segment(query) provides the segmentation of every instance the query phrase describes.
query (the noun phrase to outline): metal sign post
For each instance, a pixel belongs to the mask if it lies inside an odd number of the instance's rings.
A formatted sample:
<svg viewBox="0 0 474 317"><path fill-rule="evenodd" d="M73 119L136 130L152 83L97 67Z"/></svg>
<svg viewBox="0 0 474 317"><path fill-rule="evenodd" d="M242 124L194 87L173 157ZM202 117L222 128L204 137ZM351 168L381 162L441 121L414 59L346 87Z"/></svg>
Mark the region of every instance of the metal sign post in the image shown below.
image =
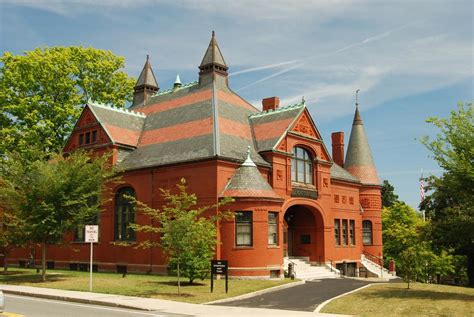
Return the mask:
<svg viewBox="0 0 474 317"><path fill-rule="evenodd" d="M92 291L92 282L93 262L93 243L97 243L98 241L98 233L99 229L98 225L89 225L85 226L85 242L90 242L90 291Z"/></svg>
<svg viewBox="0 0 474 317"><path fill-rule="evenodd" d="M211 292L213 292L214 284L214 274L225 274L226 282L226 294L228 291L228 261L226 260L212 260L211 263Z"/></svg>

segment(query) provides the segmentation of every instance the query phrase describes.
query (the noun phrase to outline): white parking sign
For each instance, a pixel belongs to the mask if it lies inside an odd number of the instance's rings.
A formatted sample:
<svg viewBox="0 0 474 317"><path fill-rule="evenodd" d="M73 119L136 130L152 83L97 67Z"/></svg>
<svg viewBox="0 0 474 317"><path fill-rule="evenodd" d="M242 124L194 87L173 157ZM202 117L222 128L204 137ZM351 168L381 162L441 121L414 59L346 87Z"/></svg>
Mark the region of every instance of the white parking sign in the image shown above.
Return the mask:
<svg viewBox="0 0 474 317"><path fill-rule="evenodd" d="M85 242L89 242L91 243L98 242L99 230L99 229L98 225L88 225L86 226L85 227Z"/></svg>

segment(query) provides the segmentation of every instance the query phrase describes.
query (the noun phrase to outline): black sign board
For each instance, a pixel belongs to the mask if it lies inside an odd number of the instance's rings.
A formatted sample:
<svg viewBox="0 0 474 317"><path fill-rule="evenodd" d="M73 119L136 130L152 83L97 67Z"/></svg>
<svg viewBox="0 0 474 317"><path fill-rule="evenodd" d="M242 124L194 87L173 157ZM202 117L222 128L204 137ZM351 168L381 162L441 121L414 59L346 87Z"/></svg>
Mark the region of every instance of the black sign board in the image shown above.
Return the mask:
<svg viewBox="0 0 474 317"><path fill-rule="evenodd" d="M213 292L214 282L214 275L217 274L225 274L226 282L226 294L228 291L228 261L226 260L211 260L211 292Z"/></svg>

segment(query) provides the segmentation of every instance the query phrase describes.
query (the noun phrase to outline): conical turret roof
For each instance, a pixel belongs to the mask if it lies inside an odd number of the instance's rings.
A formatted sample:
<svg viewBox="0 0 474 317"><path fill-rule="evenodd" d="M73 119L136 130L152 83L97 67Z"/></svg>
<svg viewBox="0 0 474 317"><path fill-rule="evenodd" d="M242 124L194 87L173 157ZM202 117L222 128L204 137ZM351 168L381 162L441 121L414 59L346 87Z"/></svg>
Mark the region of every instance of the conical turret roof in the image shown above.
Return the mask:
<svg viewBox="0 0 474 317"><path fill-rule="evenodd" d="M212 31L212 36L208 47L200 65L200 69L201 68L207 65L213 64L217 64L221 66L227 67L222 54L216 40L215 33L216 32Z"/></svg>
<svg viewBox="0 0 474 317"><path fill-rule="evenodd" d="M282 198L276 194L266 180L264 179L256 166L250 156L250 146L247 152L247 158L241 165L227 184L221 196L224 197L247 198L268 198L281 200Z"/></svg>
<svg viewBox="0 0 474 317"><path fill-rule="evenodd" d="M357 178L364 184L375 184L379 186L380 182L374 162L359 110L358 106L356 105L355 113L351 132L344 165L344 168Z"/></svg>
<svg viewBox="0 0 474 317"><path fill-rule="evenodd" d="M137 81L135 87L146 86L158 89L159 87L155 76L152 69L149 59L149 55L147 55L146 61Z"/></svg>

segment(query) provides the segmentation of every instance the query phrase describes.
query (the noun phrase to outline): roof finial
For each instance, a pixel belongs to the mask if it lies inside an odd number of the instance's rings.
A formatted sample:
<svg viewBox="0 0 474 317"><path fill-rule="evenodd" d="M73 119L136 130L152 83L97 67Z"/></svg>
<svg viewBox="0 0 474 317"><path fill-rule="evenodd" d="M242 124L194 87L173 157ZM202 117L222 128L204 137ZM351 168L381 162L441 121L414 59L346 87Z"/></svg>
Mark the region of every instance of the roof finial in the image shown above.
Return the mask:
<svg viewBox="0 0 474 317"><path fill-rule="evenodd" d="M306 97L302 96L302 100L301 103L304 104L306 103L305 98Z"/></svg>
<svg viewBox="0 0 474 317"><path fill-rule="evenodd" d="M252 147L248 146L247 151L247 157L245 161L243 162L242 166L255 167L256 167L256 166L252 159L251 158L250 154L251 150L251 148Z"/></svg>
<svg viewBox="0 0 474 317"><path fill-rule="evenodd" d="M147 54L146 57L146 61L149 61L149 54Z"/></svg>
<svg viewBox="0 0 474 317"><path fill-rule="evenodd" d="M212 30L212 38L216 37L215 36L215 32L216 31Z"/></svg>
<svg viewBox="0 0 474 317"><path fill-rule="evenodd" d="M359 103L358 102L358 94L360 90L361 89L357 89L356 92L356 103L355 104L357 108L358 106Z"/></svg>
<svg viewBox="0 0 474 317"><path fill-rule="evenodd" d="M177 74L176 77L173 87L174 88L180 88L182 85L179 74Z"/></svg>

